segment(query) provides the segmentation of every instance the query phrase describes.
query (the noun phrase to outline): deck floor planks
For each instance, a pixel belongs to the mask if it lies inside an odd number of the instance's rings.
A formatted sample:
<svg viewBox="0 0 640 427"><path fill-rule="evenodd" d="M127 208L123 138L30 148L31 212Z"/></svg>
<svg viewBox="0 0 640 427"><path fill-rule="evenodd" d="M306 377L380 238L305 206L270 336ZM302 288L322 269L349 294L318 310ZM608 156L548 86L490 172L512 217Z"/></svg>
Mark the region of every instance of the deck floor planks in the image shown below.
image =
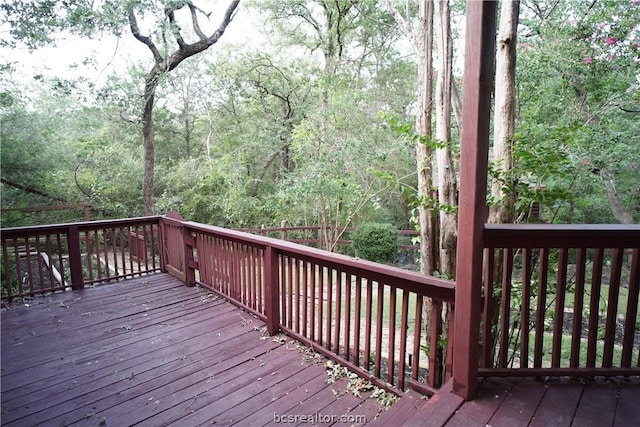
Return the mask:
<svg viewBox="0 0 640 427"><path fill-rule="evenodd" d="M252 396L242 402L230 407L225 411L213 417L211 422L220 425L231 425L239 422L245 420L244 425L256 425L254 424L247 424L246 418L254 411L263 411L271 403L281 398L289 398L293 399L296 396L290 396L291 392L295 390L301 383L316 379L321 382L327 374L324 372L320 372L309 363L305 363L300 370L293 369L281 370L277 373L277 382L270 386L266 385L264 390L259 390Z"/></svg>
<svg viewBox="0 0 640 427"><path fill-rule="evenodd" d="M155 350L149 346L141 350L137 344L143 341L152 343L158 339L160 333L165 333L165 339L170 339L174 336L179 337L184 335L177 319L175 325L171 326L155 328L140 334L135 331L120 335L120 341L115 340L109 340L108 344L100 342L90 346L78 344L81 351L54 358L43 364L32 366L22 371L5 374L3 378L3 386L11 390L14 378L21 382L22 388L29 383L36 387L40 387L40 383L44 380L50 378L62 380L60 373L60 368L74 368L68 372L73 375L78 375L84 372L92 373L97 369L92 365L101 361L105 367L122 362L109 357L112 351L119 350L120 359L126 359L129 354L133 353L137 357L141 357ZM214 319L221 315L215 310L210 310L210 312L200 316L199 322L195 324L202 333L206 333L208 329L206 319ZM195 327L191 335L198 337ZM11 393L7 393L7 397L11 397Z"/></svg>
<svg viewBox="0 0 640 427"><path fill-rule="evenodd" d="M304 402L330 386L326 381L327 376L323 368L318 366L316 370L319 374L308 381L301 384L292 391L285 394L265 407L262 412L252 414L237 425L268 425L272 424L274 420L274 416L302 414L306 415L307 412L298 411L298 406L303 404Z"/></svg>
<svg viewBox="0 0 640 427"><path fill-rule="evenodd" d="M93 414L94 420L98 418L115 421L115 425L125 425L125 421L119 422L119 418L130 420L138 419L142 420L152 415L161 401L182 388L186 388L192 383L203 379L203 368L209 372L229 367L224 365L225 360L223 356L216 354L209 349L203 354L207 357L197 361L187 362L183 365L178 365L175 370L165 371L160 368L150 373L149 377L123 390L117 389L107 397L100 400L100 408L94 408L90 406L79 408L65 415L66 423L80 423L87 414ZM236 356L243 353L247 353L249 357L253 357L259 353L250 346L234 348L230 347L222 349L231 356Z"/></svg>
<svg viewBox="0 0 640 427"><path fill-rule="evenodd" d="M504 401L512 387L512 384L502 381L493 381L490 378L481 384L477 396L472 400L464 404L458 409L447 423L447 427L465 427L471 425L488 425L490 420Z"/></svg>
<svg viewBox="0 0 640 427"><path fill-rule="evenodd" d="M44 400L51 408L41 415L52 419L63 416L68 417L67 412L70 408L63 404L72 402L75 407L75 412L82 411L81 418L93 412L92 405L98 401L102 407L107 406L107 401L112 394L112 390L117 390L118 397L137 384L143 383L145 388L149 386L145 383L167 374L175 378L177 371L186 363L182 356L190 353L184 349L187 342L183 342L178 353L174 348L173 353L165 353L146 361L144 356L135 358L137 363L119 363L116 372L112 369L103 370L103 373L88 374L73 380L74 386L70 389L71 382L63 383L61 387L50 388L46 390L49 395ZM191 339L200 345L193 351L206 350L205 340ZM62 405L52 406L56 403L62 403ZM29 410L33 411L35 409L32 405Z"/></svg>
<svg viewBox="0 0 640 427"><path fill-rule="evenodd" d="M525 381L515 383L500 406L489 421L488 425L495 427L505 426L506 427L525 425L530 421L545 393L546 389L542 384Z"/></svg>
<svg viewBox="0 0 640 427"><path fill-rule="evenodd" d="M608 426L613 425L617 403L618 387L613 384L597 384L585 388L583 392L574 417L573 424L579 426Z"/></svg>
<svg viewBox="0 0 640 427"><path fill-rule="evenodd" d="M427 400L422 397L422 395L412 390L410 390L400 397L397 402L377 417L374 424L382 426L386 426L390 424L401 425L408 421L415 413L422 405L426 404Z"/></svg>
<svg viewBox="0 0 640 427"><path fill-rule="evenodd" d="M204 418L217 413L209 405L228 405L237 401L230 396L238 396L241 390L258 382L259 378L266 377L295 360L296 356L287 352L283 352L281 346L258 357L245 361L238 369L225 371L219 374L192 384L178 393L171 395L170 407L163 411L155 414L142 422L139 426L152 426L169 425L173 423L177 425L195 425L184 421L185 417L191 416L201 411Z"/></svg>
<svg viewBox="0 0 640 427"><path fill-rule="evenodd" d="M2 328L3 338L7 340L3 342L3 357L11 360L15 363L29 364L30 343L34 342L41 344L43 340L52 339L47 344L48 352L53 359L56 351L61 352L65 355L72 354L69 347L74 345L74 338L83 337L83 333L100 334L96 336L92 335L97 342L99 336L107 339L127 332L122 326L131 326L124 321L133 321L138 314L138 322L148 325L150 324L142 313L171 313L176 317L185 314L184 300L174 301L169 305L164 302L162 307L155 305L142 306L132 313L124 313L122 309L116 313L112 307L99 313L90 311L90 307L79 304L75 304L51 302L44 307L38 306L38 310L33 307L29 308L21 307L8 313L3 313L3 323ZM55 320L48 322L30 317L27 322L16 320L17 317L27 316L32 313L36 314L45 310L53 312L49 315ZM16 327L16 323L26 323L28 330L21 330ZM191 296L192 303L197 303L199 297ZM33 325L46 328L43 332ZM33 357L40 361L40 356L36 353ZM108 307L104 305L98 308Z"/></svg>
<svg viewBox="0 0 640 427"><path fill-rule="evenodd" d="M211 424L228 425L234 419L223 416L237 407L246 413L252 409L259 410L261 406L260 396L266 396L269 389L275 387L282 387L282 382L290 375L295 376L306 368L305 363L300 361L299 353L293 354L275 355L275 351L269 358L263 361L265 370L256 369L248 373L247 380L240 385L236 385L233 391L227 394L224 400L213 399L203 408L179 419L176 425L184 425L196 426L204 424Z"/></svg>
<svg viewBox="0 0 640 427"><path fill-rule="evenodd" d="M614 427L624 427L631 426L635 424L640 424L640 383L637 384L623 385L620 390L615 416L614 423Z"/></svg>
<svg viewBox="0 0 640 427"><path fill-rule="evenodd" d="M157 413L169 409L174 404L181 394L185 394L185 399L198 399L193 393L185 392L195 383L203 381L209 381L210 376L214 376L261 356L265 352L277 346L257 346L244 337L240 343L231 349L222 348L213 354L209 353L200 361L179 372L173 372L156 378L149 383L128 390L115 396L115 401L110 408L96 414L109 420L115 420L115 425L123 425L130 423L140 422L153 416Z"/></svg>
<svg viewBox="0 0 640 427"><path fill-rule="evenodd" d="M303 413L361 411L372 415L379 409L376 400L353 396L346 392L346 381L338 397L331 390L339 384L327 385L323 358L318 362L310 360L300 346L289 347L284 340L264 336L264 323L204 290L190 289L169 275L157 274L83 290L38 297L27 302L30 306L11 305L2 312L2 425L130 425L138 422L142 425L208 423L218 417L224 424L254 418L268 424L279 409L286 407L292 410L301 399L305 403Z"/></svg>
<svg viewBox="0 0 640 427"><path fill-rule="evenodd" d="M562 384L550 384L545 394L530 423L530 427L558 427L571 426L576 409L582 395L584 389L584 385L576 383L566 383Z"/></svg>
<svg viewBox="0 0 640 427"><path fill-rule="evenodd" d="M28 396L28 400L24 398L14 399L27 411L32 412L37 409L43 410L58 403L69 401L75 397L77 403L79 395L86 399L90 395L104 393L106 387L112 386L115 382L122 381L120 377L143 374L149 369L148 364L152 367L156 365L166 369L168 363L179 362L181 357L171 345L167 347L165 343L158 343L162 345L157 353L153 347L149 347L146 353L140 354L136 350L135 345L125 351L119 352L119 358L110 365L101 369L91 366L87 366L81 361L81 367L88 371L82 376L73 377L69 380L61 383L57 383L53 386L45 386L40 382L41 390ZM184 339L175 344L181 344L182 348L190 341L203 342L198 336ZM10 402L2 405L10 409L14 409L14 414L20 413L20 408L11 408ZM47 412L47 416L51 416L61 408L57 406ZM73 376L75 372L74 367L67 364L66 367ZM162 341L162 336L155 336L155 340ZM92 365L98 365L97 361L89 361ZM52 380L57 381L59 376L54 375ZM108 359L109 355L105 354L101 356ZM28 404L32 401L39 402L36 404ZM178 330L177 337L182 333ZM43 409L42 405L49 405ZM206 325L202 325L203 330ZM114 365L117 369L113 370Z"/></svg>

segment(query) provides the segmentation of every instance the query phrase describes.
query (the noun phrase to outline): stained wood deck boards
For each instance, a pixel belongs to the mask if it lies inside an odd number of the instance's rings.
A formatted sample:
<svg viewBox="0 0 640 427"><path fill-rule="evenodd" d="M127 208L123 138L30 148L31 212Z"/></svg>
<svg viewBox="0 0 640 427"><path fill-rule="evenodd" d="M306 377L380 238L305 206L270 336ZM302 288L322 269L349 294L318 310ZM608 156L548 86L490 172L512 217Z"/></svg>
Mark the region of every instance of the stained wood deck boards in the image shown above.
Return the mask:
<svg viewBox="0 0 640 427"><path fill-rule="evenodd" d="M596 427L609 426L640 426L640 377L627 378L603 379L588 383L567 379L559 379L543 382L530 379L490 379L481 384L478 394L473 401L463 402L450 394L445 388L430 400L421 401L413 396L402 397L388 412L382 414L376 421L375 425L387 425L395 419L397 426L427 426L466 427L470 426L513 427L523 426L534 427L592 426Z"/></svg>
<svg viewBox="0 0 640 427"><path fill-rule="evenodd" d="M366 393L357 398L347 391L345 379L327 385L324 361L289 338L266 336L264 323L205 290L186 287L176 279L166 274L156 274L93 288L42 297L9 306L2 311L1 380L1 425L30 426L43 425L116 426L275 425L278 418L287 417L287 425L310 425L301 416L315 416L320 425L362 425L374 420L380 411L379 404ZM346 416L349 424L342 424L340 417Z"/></svg>

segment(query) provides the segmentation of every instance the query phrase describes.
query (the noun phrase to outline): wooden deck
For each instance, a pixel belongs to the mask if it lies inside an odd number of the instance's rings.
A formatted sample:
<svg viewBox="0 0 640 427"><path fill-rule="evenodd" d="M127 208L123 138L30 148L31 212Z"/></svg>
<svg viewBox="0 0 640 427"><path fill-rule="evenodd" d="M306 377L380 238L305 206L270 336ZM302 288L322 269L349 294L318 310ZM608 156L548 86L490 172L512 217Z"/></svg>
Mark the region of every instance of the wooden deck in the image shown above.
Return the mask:
<svg viewBox="0 0 640 427"><path fill-rule="evenodd" d="M264 323L205 290L185 287L181 282L166 274L157 274L88 289L47 296L9 305L2 310L2 375L1 379L2 425L47 426L77 425L106 426L140 425L144 426L253 425L277 424L278 419L290 425L309 424L309 416L315 416L320 425L362 425L374 420L380 411L379 403L366 392L359 398L347 391L345 378L328 385L324 360L284 336L271 337L265 334Z"/></svg>
<svg viewBox="0 0 640 427"><path fill-rule="evenodd" d="M2 376L1 381L2 425L164 426L227 425L315 425L502 426L623 426L640 425L640 378L613 379L589 383L566 380L543 382L528 380L490 379L483 383L476 399L465 403L445 387L429 401L410 391L385 413L368 391L359 398L348 392L345 378L328 385L325 360L284 335L268 336L262 322L206 290L186 287L180 281L166 274L157 274L93 288L36 298L7 306L2 310Z"/></svg>
<svg viewBox="0 0 640 427"><path fill-rule="evenodd" d="M470 426L512 427L517 426L539 427L590 426L596 427L609 426L640 426L640 377L629 377L588 382L566 379L555 379L544 382L531 379L488 379L481 384L479 392L474 400L465 402L445 387L437 394L426 402L411 392L376 420L376 425L465 427Z"/></svg>

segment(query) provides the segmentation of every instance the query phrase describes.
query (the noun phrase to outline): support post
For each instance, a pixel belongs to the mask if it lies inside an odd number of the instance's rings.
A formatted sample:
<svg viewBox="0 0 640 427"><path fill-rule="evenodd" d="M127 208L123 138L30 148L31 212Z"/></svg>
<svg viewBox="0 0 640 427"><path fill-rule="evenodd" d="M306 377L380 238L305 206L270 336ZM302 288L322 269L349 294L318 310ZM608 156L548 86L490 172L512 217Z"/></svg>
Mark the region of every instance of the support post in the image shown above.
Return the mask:
<svg viewBox="0 0 640 427"><path fill-rule="evenodd" d="M67 232L69 259L71 277L72 289L77 290L84 288L83 267L81 254L80 235L79 230L77 226L70 226ZM91 262L90 258L87 262Z"/></svg>
<svg viewBox="0 0 640 427"><path fill-rule="evenodd" d="M463 105L463 125L461 135L461 167L456 282L456 291L453 354L453 392L467 400L473 398L478 386L479 338L483 253L483 231L487 216L486 197L491 100L491 96L494 85L494 71L496 19L496 2L468 0L466 6L466 33Z"/></svg>
<svg viewBox="0 0 640 427"><path fill-rule="evenodd" d="M197 263L194 256L194 248L196 245L195 240L186 225L181 227L184 252L184 278L186 286L190 287L194 287L196 284L195 271L198 267Z"/></svg>
<svg viewBox="0 0 640 427"><path fill-rule="evenodd" d="M279 332L280 328L279 324L280 318L279 295L279 282L278 255L272 246L268 245L265 251L264 267L265 287L265 309L267 330L270 335L274 335Z"/></svg>

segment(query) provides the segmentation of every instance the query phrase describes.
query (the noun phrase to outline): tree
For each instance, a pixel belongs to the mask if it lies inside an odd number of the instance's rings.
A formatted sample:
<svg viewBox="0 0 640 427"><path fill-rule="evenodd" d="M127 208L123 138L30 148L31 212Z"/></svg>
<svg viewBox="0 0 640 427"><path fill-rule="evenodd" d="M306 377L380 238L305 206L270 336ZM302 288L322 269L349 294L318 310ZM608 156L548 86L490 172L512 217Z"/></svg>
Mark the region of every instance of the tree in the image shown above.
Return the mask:
<svg viewBox="0 0 640 427"><path fill-rule="evenodd" d="M509 0L504 0L501 5L499 29L497 41L495 92L494 132L493 145L493 168L495 175L491 183L491 200L488 223L509 223L513 221L515 205L515 197L513 179L513 139L515 134L516 102L516 61L517 33L519 13L519 1Z"/></svg>
<svg viewBox="0 0 640 427"><path fill-rule="evenodd" d="M415 152L418 181L417 195L419 200L418 211L418 218L420 237L420 266L422 273L432 275L437 269L437 235L433 208L434 200L433 193L432 162L433 158L432 135L433 90L432 82L433 66L432 60L433 50L433 2L428 0L419 0L417 23L415 28L410 27L410 16L405 18L391 2L387 0L386 4L388 9L393 15L401 31L409 40L416 56L417 68L417 89L415 127L415 132L419 137L416 143Z"/></svg>
<svg viewBox="0 0 640 427"><path fill-rule="evenodd" d="M439 263L440 273L446 277L453 278L455 274L457 231L457 180L452 151L451 123L453 77L453 44L451 34L451 20L449 4L449 0L440 0L436 2L435 12L437 20L436 31L437 47L436 51L438 56L436 68L437 74L435 97L436 133L437 146L436 150L439 217Z"/></svg>
<svg viewBox="0 0 640 427"><path fill-rule="evenodd" d="M543 206L538 220L565 222L614 222L640 218L640 195L636 179L640 162L639 133L636 108L640 103L637 76L640 54L637 15L640 5L631 5L609 0L588 3L523 1L520 31L519 56L517 67L518 101L518 128L514 142L517 175L515 179L516 207L522 221L527 218L531 204Z"/></svg>
<svg viewBox="0 0 640 427"><path fill-rule="evenodd" d="M8 44L22 42L33 48L43 44L55 43L55 32L66 30L85 36L94 37L105 31L121 36L123 19L127 19L129 29L135 38L148 47L152 54L154 63L146 75L143 96L144 106L141 117L144 153L144 170L142 188L144 207L144 213L148 215L153 213L153 190L155 159L153 112L156 90L162 76L173 70L186 59L206 50L220 39L233 17L240 0L232 0L226 10L219 26L207 36L200 27L199 16L209 17L210 13L206 13L189 0L155 4L139 1L116 4L109 2L97 5L87 0L68 2L58 5L54 2L39 0L27 2L3 3L2 8L9 18L11 26L10 34L15 38ZM161 10L160 16L155 17L156 26L149 35L143 33L139 26L137 14L152 15L156 10ZM179 21L176 16L177 12L185 9L189 10L191 31L196 37L195 41L187 42ZM173 52L168 51L168 38L173 38L176 48Z"/></svg>
<svg viewBox="0 0 640 427"><path fill-rule="evenodd" d="M175 68L186 59L207 49L218 41L231 21L235 10L239 4L239 0L234 0L229 5L220 26L209 36L205 35L201 29L198 19L198 14L203 12L188 1L180 2L165 7L164 12L167 22L159 28L164 39L168 31L174 38L178 48L170 54L163 54L158 48L152 37L142 34L138 24L134 7L128 7L129 26L134 37L149 48L154 58L154 64L145 79L144 94L144 106L142 116L142 126L144 154L143 197L145 215L153 215L153 191L155 160L155 153L153 117L153 112L156 88L161 77ZM192 29L198 37L197 42L187 43L176 20L175 12L186 7L190 10Z"/></svg>

